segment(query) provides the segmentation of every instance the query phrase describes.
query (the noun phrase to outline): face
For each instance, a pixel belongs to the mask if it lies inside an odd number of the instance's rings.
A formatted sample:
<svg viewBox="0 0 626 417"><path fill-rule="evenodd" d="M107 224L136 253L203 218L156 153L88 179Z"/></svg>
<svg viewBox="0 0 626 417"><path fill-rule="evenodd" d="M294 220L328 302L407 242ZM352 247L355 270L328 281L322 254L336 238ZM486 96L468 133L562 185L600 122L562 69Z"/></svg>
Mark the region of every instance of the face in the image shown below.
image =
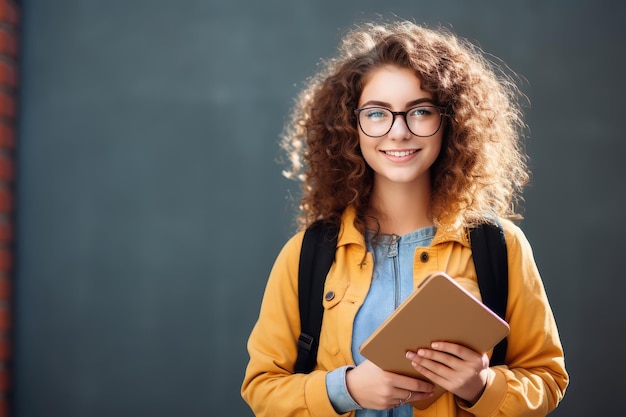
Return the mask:
<svg viewBox="0 0 626 417"><path fill-rule="evenodd" d="M397 115L388 133L384 128L374 137L367 136L360 127L358 127L360 147L365 160L375 173L375 186L383 186L387 184L430 184L430 169L440 152L443 133L441 127L433 136L419 137L410 131L403 115ZM412 70L393 66L385 66L374 70L368 75L359 102L359 108L370 107L383 107L395 112L409 110L421 106L416 111L407 116L414 119L423 116L430 106L435 105L432 100L432 95L421 88L421 83ZM376 123L386 117L381 113L368 113L360 116ZM424 125L410 123L414 133L421 134L431 134L418 130Z"/></svg>

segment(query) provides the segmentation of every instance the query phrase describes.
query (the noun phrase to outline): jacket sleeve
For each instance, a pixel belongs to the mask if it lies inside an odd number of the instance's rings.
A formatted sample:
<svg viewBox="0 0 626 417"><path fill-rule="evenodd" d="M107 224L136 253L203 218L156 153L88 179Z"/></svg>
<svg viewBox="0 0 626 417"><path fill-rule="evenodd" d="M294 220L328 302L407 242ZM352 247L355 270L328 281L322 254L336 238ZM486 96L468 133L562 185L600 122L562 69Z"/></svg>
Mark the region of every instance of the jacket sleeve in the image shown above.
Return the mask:
<svg viewBox="0 0 626 417"><path fill-rule="evenodd" d="M568 375L565 368L564 355L555 320L540 276L536 266L530 245L521 230L510 222L504 221L509 265L509 294L506 318L510 326L506 359L507 365L491 368L495 371L488 381L484 394L474 406L466 409L476 416L544 416L554 409L563 397L568 383Z"/></svg>
<svg viewBox="0 0 626 417"><path fill-rule="evenodd" d="M241 390L242 395L257 417L337 416L327 395L325 382L327 371L315 370L309 374L293 374L297 353L297 342L300 332L300 323L297 287L299 257L303 236L303 232L293 237L283 248L277 258L270 274L261 305L259 317L252 331L248 341L249 360Z"/></svg>

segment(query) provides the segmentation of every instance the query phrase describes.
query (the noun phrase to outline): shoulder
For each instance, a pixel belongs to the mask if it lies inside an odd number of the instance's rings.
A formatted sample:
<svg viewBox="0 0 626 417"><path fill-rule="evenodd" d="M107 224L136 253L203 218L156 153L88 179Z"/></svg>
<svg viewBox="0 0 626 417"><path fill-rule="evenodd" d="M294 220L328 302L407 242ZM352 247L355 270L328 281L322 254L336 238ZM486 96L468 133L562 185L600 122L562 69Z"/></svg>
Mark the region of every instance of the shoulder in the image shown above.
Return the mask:
<svg viewBox="0 0 626 417"><path fill-rule="evenodd" d="M507 251L507 255L509 267L510 283L523 282L528 286L537 287L541 285L540 275L535 262L533 250L525 234L518 225L508 220L500 220L505 233Z"/></svg>
<svg viewBox="0 0 626 417"><path fill-rule="evenodd" d="M277 258L277 262L282 261L290 260L299 258L301 250L304 237L305 231L299 231L290 237L284 244Z"/></svg>
<svg viewBox="0 0 626 417"><path fill-rule="evenodd" d="M530 245L526 236L521 227L509 219L505 219L501 218L499 221L501 225L504 232L507 246L509 250L513 249L527 251L531 251Z"/></svg>

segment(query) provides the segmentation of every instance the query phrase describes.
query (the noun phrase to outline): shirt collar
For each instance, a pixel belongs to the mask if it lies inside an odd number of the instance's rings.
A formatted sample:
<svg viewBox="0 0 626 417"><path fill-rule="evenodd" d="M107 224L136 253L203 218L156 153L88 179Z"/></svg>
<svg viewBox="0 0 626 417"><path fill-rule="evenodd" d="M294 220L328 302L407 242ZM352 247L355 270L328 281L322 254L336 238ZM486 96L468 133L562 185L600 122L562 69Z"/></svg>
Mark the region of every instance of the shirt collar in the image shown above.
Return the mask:
<svg viewBox="0 0 626 417"><path fill-rule="evenodd" d="M350 206L343 212L341 223L341 227L338 239L338 246L353 244L357 244L365 248L366 246L364 236L358 231L354 225L356 214L354 207ZM431 245L434 246L441 243L450 242L457 242L467 247L470 247L469 235L467 227L452 225L446 226L438 226L435 236Z"/></svg>

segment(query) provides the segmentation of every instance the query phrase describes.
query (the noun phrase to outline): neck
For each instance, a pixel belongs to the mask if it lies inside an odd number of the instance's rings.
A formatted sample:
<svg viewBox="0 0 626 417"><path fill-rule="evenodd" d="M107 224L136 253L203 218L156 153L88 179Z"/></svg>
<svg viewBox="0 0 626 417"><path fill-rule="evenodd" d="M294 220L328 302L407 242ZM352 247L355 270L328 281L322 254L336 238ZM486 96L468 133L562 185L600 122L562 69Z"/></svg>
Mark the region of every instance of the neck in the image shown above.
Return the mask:
<svg viewBox="0 0 626 417"><path fill-rule="evenodd" d="M380 226L380 233L389 234L403 235L424 227L431 226L433 222L429 212L431 197L431 190L430 181L419 183L404 184L392 183L383 184L375 183L371 203L371 214L378 219Z"/></svg>

